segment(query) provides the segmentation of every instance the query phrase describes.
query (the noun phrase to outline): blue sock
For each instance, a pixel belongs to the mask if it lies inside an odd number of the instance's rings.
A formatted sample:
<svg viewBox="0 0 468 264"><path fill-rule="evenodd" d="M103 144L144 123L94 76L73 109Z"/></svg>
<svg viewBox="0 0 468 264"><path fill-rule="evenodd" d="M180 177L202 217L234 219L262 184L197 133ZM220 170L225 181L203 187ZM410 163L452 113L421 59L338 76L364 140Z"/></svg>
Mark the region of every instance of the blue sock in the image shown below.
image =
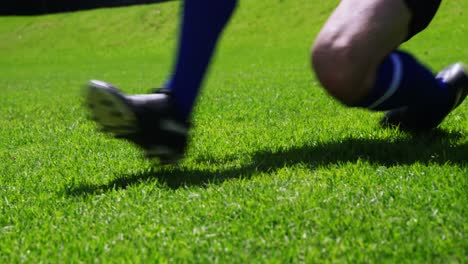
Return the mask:
<svg viewBox="0 0 468 264"><path fill-rule="evenodd" d="M184 118L189 118L194 104L219 37L235 8L237 0L185 0L184 2L177 58L171 79L167 82L166 87L171 90L173 95L176 106Z"/></svg>
<svg viewBox="0 0 468 264"><path fill-rule="evenodd" d="M361 102L357 106L379 111L389 110L407 106L413 107L414 106L431 105L431 107L439 107L443 108L448 106L450 101L450 95L444 83L436 78L434 74L409 54L401 51L395 51L388 55L378 68L377 79L369 95Z"/></svg>

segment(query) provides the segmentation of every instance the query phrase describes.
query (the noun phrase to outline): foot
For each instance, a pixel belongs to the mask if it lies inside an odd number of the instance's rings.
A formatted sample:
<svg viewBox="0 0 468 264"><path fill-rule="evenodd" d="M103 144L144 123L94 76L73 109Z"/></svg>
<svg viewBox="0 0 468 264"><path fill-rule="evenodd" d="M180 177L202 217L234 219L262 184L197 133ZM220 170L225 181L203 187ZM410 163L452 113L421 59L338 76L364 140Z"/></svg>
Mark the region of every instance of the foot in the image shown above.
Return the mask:
<svg viewBox="0 0 468 264"><path fill-rule="evenodd" d="M468 92L468 71L462 63L457 63L447 67L437 74L436 78L441 79L447 86L451 95L451 103L449 108L445 111L435 111L431 106L414 108L409 107L405 107L389 111L383 118L381 121L381 125L387 127L398 127L403 130L418 132L428 131L437 127L450 112L460 105L467 96Z"/></svg>
<svg viewBox="0 0 468 264"><path fill-rule="evenodd" d="M115 87L108 83L95 80L90 80L87 86L87 93L86 100L92 115L92 119L101 126L103 132L108 133L117 138L127 140L142 148L147 158L159 158L160 162L165 164L170 163L174 163L183 158L187 144L187 136L190 126L188 122L177 116L176 111L173 105L171 95L168 90L161 89L152 94L136 95L124 95Z"/></svg>

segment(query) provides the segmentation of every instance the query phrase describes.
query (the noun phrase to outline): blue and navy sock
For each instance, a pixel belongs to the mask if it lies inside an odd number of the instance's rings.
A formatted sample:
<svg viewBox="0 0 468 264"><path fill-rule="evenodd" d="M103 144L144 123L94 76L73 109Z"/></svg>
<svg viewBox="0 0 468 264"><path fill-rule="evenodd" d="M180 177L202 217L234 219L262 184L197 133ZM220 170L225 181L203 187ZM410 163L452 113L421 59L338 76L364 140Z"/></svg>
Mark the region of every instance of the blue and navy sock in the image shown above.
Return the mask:
<svg viewBox="0 0 468 264"><path fill-rule="evenodd" d="M183 6L182 21L177 58L171 79L167 82L166 87L171 90L173 95L176 106L184 118L189 118L191 113L217 42L221 33L232 14L238 0L185 0Z"/></svg>
<svg viewBox="0 0 468 264"><path fill-rule="evenodd" d="M450 95L446 86L441 80L437 79L433 73L409 54L401 51L394 51L384 59L378 69L376 81L368 96L356 106L378 111L389 110L407 106L411 107L415 106L430 105L434 107L446 108L450 103Z"/></svg>

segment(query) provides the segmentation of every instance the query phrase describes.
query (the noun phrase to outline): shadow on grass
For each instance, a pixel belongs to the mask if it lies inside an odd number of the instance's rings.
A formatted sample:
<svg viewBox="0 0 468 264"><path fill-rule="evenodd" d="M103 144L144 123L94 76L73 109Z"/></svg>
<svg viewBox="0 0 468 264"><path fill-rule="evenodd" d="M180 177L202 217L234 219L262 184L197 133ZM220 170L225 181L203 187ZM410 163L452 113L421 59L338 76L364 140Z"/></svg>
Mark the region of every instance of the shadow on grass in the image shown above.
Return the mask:
<svg viewBox="0 0 468 264"><path fill-rule="evenodd" d="M465 167L468 163L468 144L456 145L450 145L451 140L464 136L459 133L449 133L437 130L429 134L413 136L392 142L379 139L351 138L342 139L332 142L326 142L314 145L306 145L299 147L292 147L284 150L276 151L262 150L252 155L250 164L240 167L214 170L194 170L175 166L157 167L149 171L130 175L124 175L106 184L100 185L87 184L79 186L73 186L66 191L68 195L76 196L90 194L97 194L116 189L124 189L131 185L150 180L157 180L163 185L175 189L186 186L203 186L220 183L226 180L237 178L249 178L254 174L260 172L269 172L281 168L298 164L302 164L312 169L322 166L326 166L346 162L366 161L371 163L389 167L399 165L408 165L416 163L427 164L454 164ZM196 162L206 163L217 158L203 157Z"/></svg>

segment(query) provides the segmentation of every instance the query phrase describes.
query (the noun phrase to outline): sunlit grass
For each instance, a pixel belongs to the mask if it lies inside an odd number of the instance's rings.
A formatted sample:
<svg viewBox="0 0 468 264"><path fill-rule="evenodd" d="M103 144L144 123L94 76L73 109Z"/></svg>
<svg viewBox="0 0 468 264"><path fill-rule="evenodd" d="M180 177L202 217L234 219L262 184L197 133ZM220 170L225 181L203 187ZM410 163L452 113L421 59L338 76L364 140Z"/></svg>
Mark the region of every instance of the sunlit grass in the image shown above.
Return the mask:
<svg viewBox="0 0 468 264"><path fill-rule="evenodd" d="M162 167L143 158L139 150L131 145L97 133L82 104L81 87L89 79L101 79L112 82L128 93L143 93L161 84L171 68L178 9L178 2L35 17L0 17L0 260L5 263L123 262L127 263L167 262L270 263L361 262L462 263L468 261L467 216L468 105L464 104L454 111L434 133L415 136L377 126L381 114L346 108L327 97L310 72L308 54L311 41L336 1L298 1L274 2L243 1L223 39L194 114L194 126L187 158L178 166ZM404 46L437 69L458 60L468 61L466 26L463 13L468 7L463 0L444 2L441 11L429 30Z"/></svg>

